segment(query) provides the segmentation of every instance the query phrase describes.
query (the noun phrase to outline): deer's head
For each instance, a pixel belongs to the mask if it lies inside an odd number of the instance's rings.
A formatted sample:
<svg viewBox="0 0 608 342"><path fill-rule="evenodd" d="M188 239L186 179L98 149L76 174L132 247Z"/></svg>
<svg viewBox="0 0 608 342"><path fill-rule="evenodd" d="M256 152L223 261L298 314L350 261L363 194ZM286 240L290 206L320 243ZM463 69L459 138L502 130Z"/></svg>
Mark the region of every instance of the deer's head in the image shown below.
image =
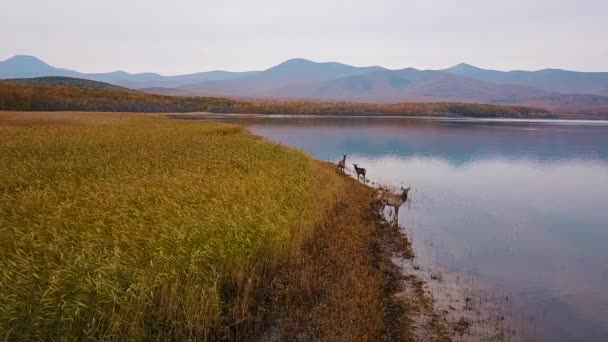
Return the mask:
<svg viewBox="0 0 608 342"><path fill-rule="evenodd" d="M409 192L411 188L412 187L405 188L402 186L401 185L402 197L407 198Z"/></svg>

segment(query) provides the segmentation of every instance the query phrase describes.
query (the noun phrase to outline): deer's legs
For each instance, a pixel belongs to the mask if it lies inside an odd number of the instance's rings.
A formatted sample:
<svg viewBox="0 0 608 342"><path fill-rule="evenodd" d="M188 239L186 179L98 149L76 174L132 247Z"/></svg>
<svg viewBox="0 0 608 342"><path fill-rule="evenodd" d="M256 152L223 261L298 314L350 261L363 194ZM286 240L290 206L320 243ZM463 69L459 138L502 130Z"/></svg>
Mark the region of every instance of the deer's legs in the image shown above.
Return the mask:
<svg viewBox="0 0 608 342"><path fill-rule="evenodd" d="M395 211L394 215L395 213L394 221L396 225L398 224L399 206L395 206L394 209L395 207L394 213Z"/></svg>

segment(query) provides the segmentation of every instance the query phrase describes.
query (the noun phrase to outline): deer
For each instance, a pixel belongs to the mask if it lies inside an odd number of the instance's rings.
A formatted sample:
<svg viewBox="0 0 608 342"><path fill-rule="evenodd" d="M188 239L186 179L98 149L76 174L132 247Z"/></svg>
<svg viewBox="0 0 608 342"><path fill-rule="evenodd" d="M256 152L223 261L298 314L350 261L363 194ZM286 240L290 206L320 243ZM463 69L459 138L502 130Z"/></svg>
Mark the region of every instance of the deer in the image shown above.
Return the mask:
<svg viewBox="0 0 608 342"><path fill-rule="evenodd" d="M364 184L366 180L366 170L367 169L358 167L358 164L353 164L354 167L357 174L357 179L359 180L362 175L363 180Z"/></svg>
<svg viewBox="0 0 608 342"><path fill-rule="evenodd" d="M345 163L347 155L348 154L342 154L343 157L342 160L338 161L337 165L338 169L344 173L345 169Z"/></svg>
<svg viewBox="0 0 608 342"><path fill-rule="evenodd" d="M401 194L397 194L392 192L388 190L380 190L377 195L376 199L380 204L380 209L382 213L386 205L394 207L394 223L398 225L398 217L399 209L408 199L408 194L411 187L405 188L401 187Z"/></svg>

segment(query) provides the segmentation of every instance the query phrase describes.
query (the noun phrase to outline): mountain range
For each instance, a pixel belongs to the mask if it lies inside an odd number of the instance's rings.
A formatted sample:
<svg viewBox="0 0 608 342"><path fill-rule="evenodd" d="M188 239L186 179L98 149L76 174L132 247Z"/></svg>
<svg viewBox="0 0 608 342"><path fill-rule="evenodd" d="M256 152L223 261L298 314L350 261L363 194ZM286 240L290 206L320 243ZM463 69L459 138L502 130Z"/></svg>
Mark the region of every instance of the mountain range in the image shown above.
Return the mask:
<svg viewBox="0 0 608 342"><path fill-rule="evenodd" d="M383 103L420 102L462 102L534 106L546 108L558 112L580 115L595 114L608 114L608 72L579 72L555 69L547 69L536 71L502 71L482 69L468 64L460 64L444 70L420 70L412 68L392 70L378 66L358 67L335 62L319 63L304 59L292 59L265 70L244 72L213 71L174 76L165 76L155 73L132 74L122 71L103 73L87 73L54 67L33 56L15 56L0 63L0 79L28 78L46 76L62 76L79 78L109 83L114 85L156 93L174 95L201 95L243 98L299 99L337 101L351 101Z"/></svg>
<svg viewBox="0 0 608 342"><path fill-rule="evenodd" d="M60 76L85 79L108 83L121 86L135 89L139 88L158 87L173 87L200 82L226 80L246 76L256 72L244 72L212 71L183 75L171 76L165 76L155 73L139 73L133 74L122 71L118 71L103 73L85 73L73 70L54 67L33 56L22 55L18 55L1 62L0 63L0 79L28 78L52 76Z"/></svg>

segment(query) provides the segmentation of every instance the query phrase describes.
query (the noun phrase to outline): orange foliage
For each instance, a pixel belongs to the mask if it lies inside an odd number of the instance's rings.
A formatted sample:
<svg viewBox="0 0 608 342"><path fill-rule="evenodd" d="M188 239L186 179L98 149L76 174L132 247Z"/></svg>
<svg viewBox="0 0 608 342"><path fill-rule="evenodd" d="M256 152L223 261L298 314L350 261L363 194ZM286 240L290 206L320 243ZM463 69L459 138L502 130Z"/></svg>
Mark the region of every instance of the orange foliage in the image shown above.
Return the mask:
<svg viewBox="0 0 608 342"><path fill-rule="evenodd" d="M0 81L0 110L33 111L95 111L118 112L205 112L228 113L277 114L310 115L346 115L441 116L496 117L553 117L547 110L528 107L462 103L422 103L380 104L345 102L283 101L244 101L222 98L169 96L152 94L116 87L103 88L71 86L56 86L21 84Z"/></svg>

